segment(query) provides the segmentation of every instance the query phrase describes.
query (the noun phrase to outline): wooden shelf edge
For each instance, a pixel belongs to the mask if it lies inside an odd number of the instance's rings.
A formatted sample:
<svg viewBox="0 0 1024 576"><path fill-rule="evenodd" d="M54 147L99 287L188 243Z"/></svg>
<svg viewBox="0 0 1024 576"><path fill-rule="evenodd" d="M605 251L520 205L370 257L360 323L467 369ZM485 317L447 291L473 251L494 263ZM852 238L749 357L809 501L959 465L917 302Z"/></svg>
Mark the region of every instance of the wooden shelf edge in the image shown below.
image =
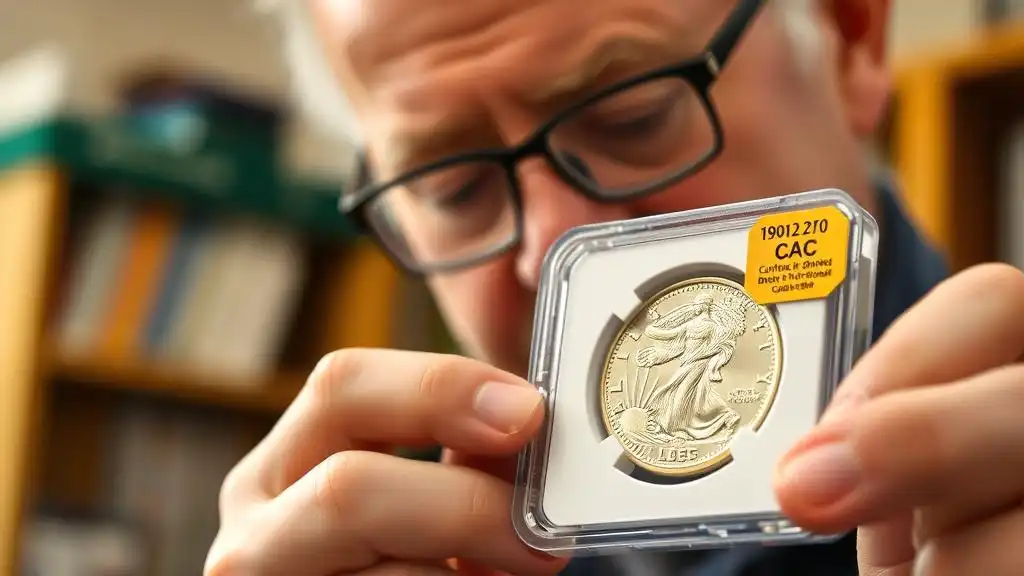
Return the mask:
<svg viewBox="0 0 1024 576"><path fill-rule="evenodd" d="M159 396L197 405L224 408L276 415L282 413L294 399L304 381L304 375L285 373L252 381L245 381L235 378L183 368L142 363L120 362L83 355L78 356L61 352L51 352L45 364L47 377L70 385Z"/></svg>
<svg viewBox="0 0 1024 576"><path fill-rule="evenodd" d="M945 47L909 56L899 58L893 68L897 85L902 85L921 70L928 69L940 70L952 80L982 76L1003 70L1024 67L1024 22L1013 22L1005 24L992 26L979 31L973 36L965 41L952 43Z"/></svg>

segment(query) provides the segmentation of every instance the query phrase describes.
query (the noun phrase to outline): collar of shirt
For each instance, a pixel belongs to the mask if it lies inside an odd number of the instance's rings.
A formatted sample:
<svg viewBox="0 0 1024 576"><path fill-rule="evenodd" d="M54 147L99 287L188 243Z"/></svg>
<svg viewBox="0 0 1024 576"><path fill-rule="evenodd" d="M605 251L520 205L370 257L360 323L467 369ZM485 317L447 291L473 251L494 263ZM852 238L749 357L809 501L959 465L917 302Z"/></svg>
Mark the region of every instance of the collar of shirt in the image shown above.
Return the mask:
<svg viewBox="0 0 1024 576"><path fill-rule="evenodd" d="M890 179L884 179L878 183L880 240L874 315L874 336L876 340L881 334L901 314L924 296L936 285L946 278L949 272L943 257L936 251L911 222Z"/></svg>

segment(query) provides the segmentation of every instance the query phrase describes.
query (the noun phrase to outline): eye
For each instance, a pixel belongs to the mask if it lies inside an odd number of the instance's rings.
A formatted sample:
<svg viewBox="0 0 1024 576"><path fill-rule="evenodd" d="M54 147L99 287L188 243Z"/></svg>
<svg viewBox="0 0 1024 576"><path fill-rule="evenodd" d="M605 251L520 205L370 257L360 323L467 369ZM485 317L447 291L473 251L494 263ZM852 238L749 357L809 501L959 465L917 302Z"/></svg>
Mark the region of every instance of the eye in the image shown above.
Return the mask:
<svg viewBox="0 0 1024 576"><path fill-rule="evenodd" d="M668 114L669 110L666 106L662 106L657 110L650 111L640 116L629 118L614 118L598 120L594 128L613 138L634 138L646 136L661 128L664 121Z"/></svg>
<svg viewBox="0 0 1024 576"><path fill-rule="evenodd" d="M453 190L447 190L452 184L444 184L440 189L442 193L434 197L434 202L437 206L444 207L458 207L467 203L473 200L476 194L480 192L485 180L489 175L485 173L477 173L469 180L457 185Z"/></svg>
<svg viewBox="0 0 1024 576"><path fill-rule="evenodd" d="M646 93L630 93L606 102L601 102L584 112L578 120L582 128L589 132L615 139L646 137L668 128L667 123L680 104L680 100L684 95L677 86L670 87L661 85L657 91L645 91Z"/></svg>
<svg viewBox="0 0 1024 576"><path fill-rule="evenodd" d="M418 200L436 208L457 207L474 199L488 175L486 170L481 170L477 165L470 166L461 165L426 174L408 184L404 185Z"/></svg>
<svg viewBox="0 0 1024 576"><path fill-rule="evenodd" d="M504 170L498 163L480 163L459 170L458 178L446 179L446 183L436 188L436 192L433 196L436 205L440 207L462 208L476 202L486 202L490 198L500 198L507 187Z"/></svg>

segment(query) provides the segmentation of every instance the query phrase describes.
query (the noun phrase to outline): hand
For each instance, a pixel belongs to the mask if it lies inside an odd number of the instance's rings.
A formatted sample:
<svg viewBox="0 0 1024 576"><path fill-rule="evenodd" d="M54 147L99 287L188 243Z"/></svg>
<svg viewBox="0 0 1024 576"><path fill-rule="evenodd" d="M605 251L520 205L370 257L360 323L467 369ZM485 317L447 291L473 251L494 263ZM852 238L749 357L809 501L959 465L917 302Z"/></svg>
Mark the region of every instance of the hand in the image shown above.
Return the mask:
<svg viewBox="0 0 1024 576"><path fill-rule="evenodd" d="M999 576L1023 573L1024 561L1024 368L1019 362L1024 351L1024 274L1005 265L986 265L970 269L946 281L900 318L860 361L843 384L820 425L803 439L781 463L775 487L784 512L797 524L818 532L837 533L858 527L858 553L861 576Z"/></svg>
<svg viewBox="0 0 1024 576"><path fill-rule="evenodd" d="M228 474L221 493L221 527L207 560L206 576L246 575L331 576L339 574L384 575L440 575L463 571L486 574L490 569L525 575L555 574L565 563L531 550L519 540L511 525L510 480L516 463L513 457L538 429L544 417L541 399L535 388L519 378L482 363L458 357L383 350L350 350L330 355L321 362L300 394L266 438ZM439 444L448 447L444 463L419 462L390 455L385 451L395 443L405 446Z"/></svg>

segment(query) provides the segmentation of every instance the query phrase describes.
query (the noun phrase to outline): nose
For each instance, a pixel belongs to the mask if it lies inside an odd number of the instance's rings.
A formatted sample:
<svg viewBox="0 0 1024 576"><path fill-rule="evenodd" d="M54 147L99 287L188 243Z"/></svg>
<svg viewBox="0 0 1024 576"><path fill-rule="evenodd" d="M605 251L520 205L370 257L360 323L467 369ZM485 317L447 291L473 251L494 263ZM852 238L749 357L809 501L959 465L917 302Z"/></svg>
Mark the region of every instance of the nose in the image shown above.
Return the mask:
<svg viewBox="0 0 1024 576"><path fill-rule="evenodd" d="M551 246L559 237L572 228L583 225L627 218L630 213L625 205L598 203L588 199L559 178L548 165L541 161L528 162L520 168L519 175L523 198L523 232L520 249L516 261L517 276L524 286L536 290L539 284L540 270L545 256ZM574 167L581 176L588 173L584 164Z"/></svg>

